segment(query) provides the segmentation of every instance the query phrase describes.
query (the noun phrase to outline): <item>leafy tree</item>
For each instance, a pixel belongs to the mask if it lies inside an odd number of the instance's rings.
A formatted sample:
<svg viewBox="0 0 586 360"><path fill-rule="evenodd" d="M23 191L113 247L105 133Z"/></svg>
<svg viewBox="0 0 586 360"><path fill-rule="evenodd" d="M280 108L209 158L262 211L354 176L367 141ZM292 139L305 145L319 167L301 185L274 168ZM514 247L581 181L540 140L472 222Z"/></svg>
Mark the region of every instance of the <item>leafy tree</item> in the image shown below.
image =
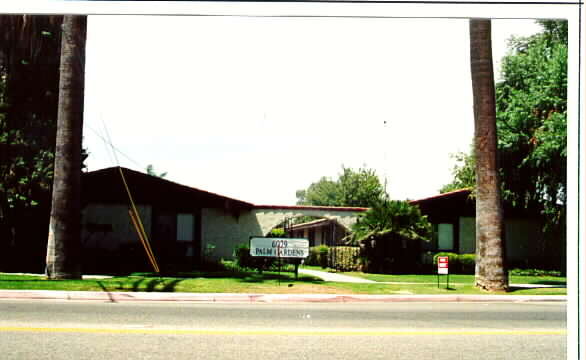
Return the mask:
<svg viewBox="0 0 586 360"><path fill-rule="evenodd" d="M492 61L491 30L491 21L483 19L470 19L470 56L474 109L475 138L476 182L476 258L475 281L476 286L489 291L506 291L508 287L508 274L505 270L505 266L503 230L503 219L500 189L499 169L497 163L497 137L496 114L494 80Z"/></svg>
<svg viewBox="0 0 586 360"><path fill-rule="evenodd" d="M338 180L341 192L341 198L340 202L342 206L363 207L368 207L378 202L385 194L385 190L374 170L361 168L357 171L347 168L343 168L343 172L340 176Z"/></svg>
<svg viewBox="0 0 586 360"><path fill-rule="evenodd" d="M474 189L476 184L476 177L475 168L476 164L473 150L471 155L461 152L455 154L451 154L451 158L455 159L456 163L452 170L453 180L452 182L442 187L439 192L444 193L465 188Z"/></svg>
<svg viewBox="0 0 586 360"><path fill-rule="evenodd" d="M365 271L372 272L405 271L415 263L420 253L418 246L404 246L403 241L414 243L421 240L428 241L431 233L431 225L428 221L426 216L422 215L418 207L412 205L407 201L390 200L385 198L376 202L365 212L359 215L357 221L353 226L353 231L348 238L349 244L361 246L361 256L365 261ZM410 257L406 249L416 249L410 252Z"/></svg>
<svg viewBox="0 0 586 360"><path fill-rule="evenodd" d="M418 207L411 204L407 201L383 199L378 201L365 212L358 215L357 221L352 228L353 231L349 238L350 243L356 245L375 236L383 236L391 233L403 238L411 240L428 240L431 230L431 225L427 220L427 216L422 215Z"/></svg>
<svg viewBox="0 0 586 360"><path fill-rule="evenodd" d="M323 177L317 182L313 183L305 190L300 190L296 191L297 203L299 205L332 206L336 206L339 202L340 194L339 184L335 181L327 177Z"/></svg>
<svg viewBox="0 0 586 360"><path fill-rule="evenodd" d="M146 168L146 173L149 175L162 178L166 177L167 173L167 172L162 173L158 174L154 171L154 168L152 164L148 164Z"/></svg>
<svg viewBox="0 0 586 360"><path fill-rule="evenodd" d="M362 168L355 170L348 168L342 167L342 171L337 180L332 180L331 178L323 177L317 182L312 184L305 190L298 190L296 193L298 205L333 206L369 207L377 202L386 194L384 188L374 170L370 169Z"/></svg>
<svg viewBox="0 0 586 360"><path fill-rule="evenodd" d="M498 154L504 201L513 207L539 209L544 216L543 221L546 229L559 230L565 218L566 190L567 134L567 21L537 21L543 28L542 32L529 37L510 39L508 55L503 58L501 73L502 81L496 84L496 111L498 135ZM440 192L444 192L461 187L475 187L475 180L471 175L474 170L475 160L473 152L469 155L462 153L455 154L456 164L453 171L454 177L453 182L443 187Z"/></svg>
<svg viewBox="0 0 586 360"><path fill-rule="evenodd" d="M539 208L547 218L550 225L559 225L565 217L566 191L567 129L567 21L539 21L545 31L528 38L512 39L511 44L511 53L503 59L502 66L503 81L497 84L497 123L499 134L499 149L504 182L504 198L515 206Z"/></svg>
<svg viewBox="0 0 586 360"><path fill-rule="evenodd" d="M0 15L0 238L0 267L11 269L25 269L29 271L42 271L44 253L50 206L50 191L53 174L58 93L61 31L62 16Z"/></svg>

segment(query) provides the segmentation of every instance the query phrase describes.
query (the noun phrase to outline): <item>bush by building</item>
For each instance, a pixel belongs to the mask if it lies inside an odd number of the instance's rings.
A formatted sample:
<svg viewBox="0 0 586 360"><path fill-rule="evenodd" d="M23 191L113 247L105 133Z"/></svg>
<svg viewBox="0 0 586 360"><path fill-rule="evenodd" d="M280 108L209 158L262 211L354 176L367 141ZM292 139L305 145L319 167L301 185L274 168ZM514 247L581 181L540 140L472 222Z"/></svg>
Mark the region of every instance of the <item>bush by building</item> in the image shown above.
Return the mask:
<svg viewBox="0 0 586 360"><path fill-rule="evenodd" d="M340 271L360 271L360 260L359 262L360 247L340 246L338 247L333 247L329 248L327 259L328 267L333 268Z"/></svg>

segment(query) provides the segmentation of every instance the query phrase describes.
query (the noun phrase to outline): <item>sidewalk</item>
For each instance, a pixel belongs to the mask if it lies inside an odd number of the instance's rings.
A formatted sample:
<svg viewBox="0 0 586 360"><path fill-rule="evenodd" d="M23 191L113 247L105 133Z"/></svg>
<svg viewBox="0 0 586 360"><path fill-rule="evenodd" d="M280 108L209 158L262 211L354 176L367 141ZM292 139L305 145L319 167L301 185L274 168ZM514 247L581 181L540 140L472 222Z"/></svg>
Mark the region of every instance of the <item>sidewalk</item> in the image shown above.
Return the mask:
<svg viewBox="0 0 586 360"><path fill-rule="evenodd" d="M566 295L549 295L545 296L533 295L352 295L320 294L254 294L232 293L174 293L152 292L111 292L77 291L20 290L0 290L0 305L2 300L43 300L76 301L127 302L170 302L193 303L256 303L260 304L283 303L379 303L406 302L543 302L566 302Z"/></svg>
<svg viewBox="0 0 586 360"><path fill-rule="evenodd" d="M358 283L376 283L375 281L354 277L322 271L311 270L307 269L299 268L298 271L300 273L313 276L320 278L325 281L339 282Z"/></svg>
<svg viewBox="0 0 586 360"><path fill-rule="evenodd" d="M299 273L301 273L313 276L318 277L325 281L339 282L360 283L368 283L391 284L436 284L434 283L415 283L405 282L377 282L370 280L344 275L332 273L324 271L319 271L299 268ZM515 288L564 288L567 286L558 285L530 284L509 284L510 287ZM460 283L452 283L456 285Z"/></svg>

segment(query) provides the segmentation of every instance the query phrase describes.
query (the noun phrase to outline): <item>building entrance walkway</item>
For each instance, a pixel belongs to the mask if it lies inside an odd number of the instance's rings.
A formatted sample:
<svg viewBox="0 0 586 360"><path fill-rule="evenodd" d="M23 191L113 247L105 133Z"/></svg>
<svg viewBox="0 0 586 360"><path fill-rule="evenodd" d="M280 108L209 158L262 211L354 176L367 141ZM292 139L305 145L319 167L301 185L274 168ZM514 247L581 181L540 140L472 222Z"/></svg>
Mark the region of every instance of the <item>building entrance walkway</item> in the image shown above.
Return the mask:
<svg viewBox="0 0 586 360"><path fill-rule="evenodd" d="M338 274L322 271L311 270L307 269L299 268L299 273L301 273L313 276L320 278L325 281L339 282L358 283L376 283L375 281L354 277Z"/></svg>

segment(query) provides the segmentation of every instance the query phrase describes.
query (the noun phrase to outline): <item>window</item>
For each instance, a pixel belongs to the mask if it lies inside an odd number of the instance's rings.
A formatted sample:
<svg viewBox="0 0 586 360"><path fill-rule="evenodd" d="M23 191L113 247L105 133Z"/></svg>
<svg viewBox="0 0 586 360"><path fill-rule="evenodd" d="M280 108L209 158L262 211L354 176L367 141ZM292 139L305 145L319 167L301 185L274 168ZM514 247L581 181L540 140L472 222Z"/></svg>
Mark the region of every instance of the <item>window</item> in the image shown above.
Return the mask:
<svg viewBox="0 0 586 360"><path fill-rule="evenodd" d="M438 250L453 250L454 244L454 235L453 224L438 224Z"/></svg>
<svg viewBox="0 0 586 360"><path fill-rule="evenodd" d="M193 241L194 229L194 218L193 214L177 214L177 241Z"/></svg>

